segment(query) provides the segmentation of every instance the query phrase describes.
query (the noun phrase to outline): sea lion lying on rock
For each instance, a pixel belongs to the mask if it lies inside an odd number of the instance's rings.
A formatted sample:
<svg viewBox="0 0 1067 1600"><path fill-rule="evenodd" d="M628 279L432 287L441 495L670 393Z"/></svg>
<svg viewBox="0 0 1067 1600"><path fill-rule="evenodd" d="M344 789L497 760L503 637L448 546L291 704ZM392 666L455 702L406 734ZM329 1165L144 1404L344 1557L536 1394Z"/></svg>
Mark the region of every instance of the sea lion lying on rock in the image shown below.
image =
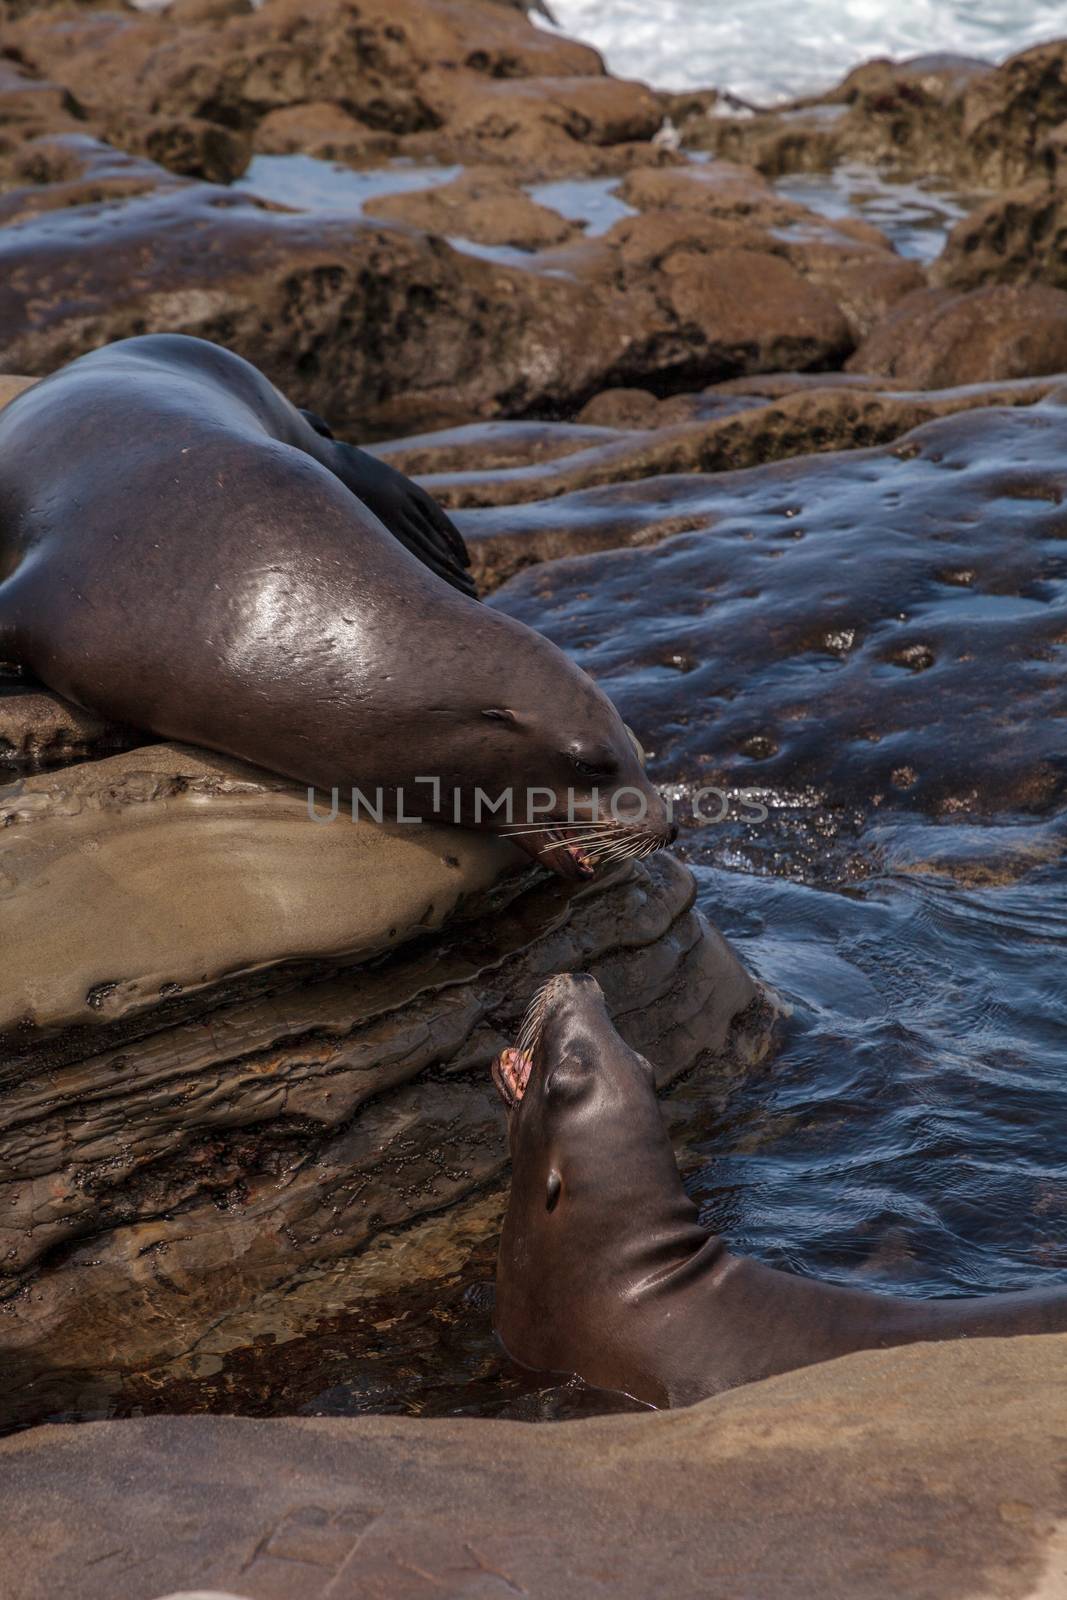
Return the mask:
<svg viewBox="0 0 1067 1600"><path fill-rule="evenodd" d="M249 363L217 346L181 335L129 339L86 355L21 394L0 412L0 661L17 662L70 701L115 722L236 757L309 785L360 793L377 820L433 820L509 833L533 857L566 877L588 877L599 862L654 851L673 835L664 803L646 779L637 751L614 707L577 665L539 634L473 599L462 538L427 495L392 469L332 439L318 418L306 419Z"/></svg>
<svg viewBox="0 0 1067 1600"><path fill-rule="evenodd" d="M526 1014L517 1045L494 1061L493 1078L509 1110L512 1186L498 1257L495 1327L510 1356L531 1368L576 1374L594 1386L626 1393L657 1406L684 1405L736 1386L857 1351L925 1341L1067 1331L1067 1287L948 1301L920 1301L827 1285L730 1255L721 1239L701 1227L697 1208L685 1193L660 1111L650 1064L623 1043L608 1014L600 988L591 977L562 975L542 986Z"/></svg>

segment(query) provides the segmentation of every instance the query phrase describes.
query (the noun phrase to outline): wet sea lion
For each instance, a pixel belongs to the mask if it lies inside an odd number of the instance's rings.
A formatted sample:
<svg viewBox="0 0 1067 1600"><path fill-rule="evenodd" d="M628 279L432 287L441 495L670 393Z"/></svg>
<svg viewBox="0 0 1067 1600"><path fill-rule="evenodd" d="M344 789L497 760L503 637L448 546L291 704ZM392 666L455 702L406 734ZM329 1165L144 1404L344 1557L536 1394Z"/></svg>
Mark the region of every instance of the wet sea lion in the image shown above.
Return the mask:
<svg viewBox="0 0 1067 1600"><path fill-rule="evenodd" d="M960 1338L1067 1331L1067 1287L950 1301L918 1301L820 1283L731 1255L720 1238L708 1232L683 1187L656 1096L653 1069L618 1037L595 979L579 975L555 977L538 992L527 1014L516 1046L493 1063L493 1078L508 1108L513 1178L498 1258L495 1327L510 1356L531 1368L578 1375L597 1387L619 1391L657 1406L684 1405L736 1386L863 1349Z"/></svg>
<svg viewBox="0 0 1067 1600"><path fill-rule="evenodd" d="M471 597L463 540L428 496L392 469L332 439L318 418L305 418L250 363L217 346L182 335L130 339L88 354L18 396L0 414L0 660L21 664L66 699L114 721L238 757L311 786L359 791L385 818L420 817L511 833L528 853L565 876L588 876L601 861L657 849L672 835L664 803L649 783L618 712L579 667L541 635Z"/></svg>

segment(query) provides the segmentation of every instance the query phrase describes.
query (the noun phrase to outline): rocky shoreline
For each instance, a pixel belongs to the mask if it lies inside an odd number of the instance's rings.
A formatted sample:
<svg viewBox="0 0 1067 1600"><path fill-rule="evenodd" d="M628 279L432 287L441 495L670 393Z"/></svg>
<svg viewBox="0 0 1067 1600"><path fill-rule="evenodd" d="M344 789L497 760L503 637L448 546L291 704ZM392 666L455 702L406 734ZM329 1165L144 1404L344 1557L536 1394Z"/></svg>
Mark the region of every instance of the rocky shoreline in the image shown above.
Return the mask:
<svg viewBox="0 0 1067 1600"><path fill-rule="evenodd" d="M855 885L884 865L967 892L1061 870L1067 778L1062 752L1067 514L1067 41L1039 46L1000 66L952 58L866 63L820 101L739 116L712 91L675 96L609 77L596 53L488 0L180 0L153 17L98 3L0 6L0 400L99 343L163 328L220 341L252 359L291 397L428 486L463 529L483 594L571 651L615 699L647 751L652 778L684 808L679 861L660 856L575 893L521 871L508 847L428 828L417 842L367 827L309 828L303 793L264 774L102 723L15 675L0 679L0 906L7 921L0 999L3 1427L60 1416L315 1406L325 1380L300 1376L296 1351L333 1318L352 1356L404 1326L405 1306L481 1290L500 1217L506 1140L485 1067L548 972L591 969L627 1038L656 1062L677 1147L688 1164L737 1081L772 1069L782 1010L709 923L706 867ZM752 1508L772 1494L797 1535L761 1565L761 1593L1049 1596L1059 1549L1047 1418L1062 1406L1062 1350L1050 1340L852 1358L666 1419L599 1419L536 1445L485 1423L270 1422L245 1466L243 1424L195 1418L32 1432L1 1447L16 1469L3 1494L48 1555L18 1577L20 1600L55 1590L90 1554L100 1600L215 1584L269 1600L294 1554L332 1582L356 1548L390 1595L437 1592L418 1572L526 1529L509 1586L546 1595L579 1559L592 1518L625 1520L651 1480L617 1468L645 1427L650 1463L685 1462L685 1537L721 1502L715 1542L677 1565L671 1479L647 1514L664 1525L622 1577L600 1549L586 1592L640 1593L671 1561L676 1593L707 1594L707 1569L752 1571ZM954 185L974 202L929 264L859 215L829 216L782 193L780 179L846 164ZM192 1558L176 1538L147 1586L126 1555L185 1474L192 1527L235 1487L242 1509ZM82 1450L93 1453L105 1497L140 1463L148 1486L102 1555L70 1510ZM262 161L297 161L295 191L323 169L367 178L358 198L282 202ZM684 815L705 784L767 802L768 830ZM428 1484L440 1450L467 1475L454 1539ZM1049 1268L1061 1268L1065 1195L1053 1185L1033 1198ZM395 1510L403 1463L417 1463L425 1540ZM576 1415L575 1395L533 1391L508 1416ZM493 1472L515 1490L495 1524L470 1486ZM544 1478L558 1463L559 1536L545 1534ZM289 1470L307 1473L307 1506L274 1503ZM369 1514L323 1487L362 1481ZM881 1490L856 1510L845 1491L868 1473ZM496 1593L487 1567L449 1592ZM811 818L802 834L781 820L799 794ZM903 846L884 842L896 816L918 820ZM997 1467L979 1484L970 1451Z"/></svg>

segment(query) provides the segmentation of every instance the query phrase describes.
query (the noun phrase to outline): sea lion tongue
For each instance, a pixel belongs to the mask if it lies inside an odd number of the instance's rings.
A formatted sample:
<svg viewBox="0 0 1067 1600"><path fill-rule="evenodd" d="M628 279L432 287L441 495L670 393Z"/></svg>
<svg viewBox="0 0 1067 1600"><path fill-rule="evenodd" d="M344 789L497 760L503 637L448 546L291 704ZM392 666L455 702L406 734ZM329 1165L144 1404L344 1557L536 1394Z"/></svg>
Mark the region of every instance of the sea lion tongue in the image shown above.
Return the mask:
<svg viewBox="0 0 1067 1600"><path fill-rule="evenodd" d="M528 1083L533 1064L532 1055L515 1047L508 1047L491 1064L491 1073L495 1084L509 1110L513 1109L521 1100Z"/></svg>

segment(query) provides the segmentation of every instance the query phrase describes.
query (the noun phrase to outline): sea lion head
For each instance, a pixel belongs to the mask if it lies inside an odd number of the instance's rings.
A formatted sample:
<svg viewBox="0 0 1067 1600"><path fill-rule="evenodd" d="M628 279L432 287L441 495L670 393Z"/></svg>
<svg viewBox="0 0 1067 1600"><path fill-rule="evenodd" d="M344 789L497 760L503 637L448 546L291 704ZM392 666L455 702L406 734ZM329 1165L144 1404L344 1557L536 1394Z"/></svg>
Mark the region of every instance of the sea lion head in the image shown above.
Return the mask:
<svg viewBox="0 0 1067 1600"><path fill-rule="evenodd" d="M610 1018L601 989L592 977L577 974L556 976L539 990L527 1012L516 1044L493 1062L492 1077L508 1109L513 1184L498 1255L495 1327L508 1353L523 1364L544 1370L578 1372L592 1383L649 1397L644 1375L629 1368L625 1340L626 1306L661 1269L700 1239L695 1209L683 1189L657 1097L654 1072L647 1060L624 1043Z"/></svg>
<svg viewBox="0 0 1067 1600"><path fill-rule="evenodd" d="M564 877L586 878L602 865L645 856L671 842L676 834L666 804L645 773L641 748L609 698L576 663L544 636L483 604L450 594L446 598L449 629L439 668L420 665L435 681L437 702L413 704L409 740L394 720L394 745L416 752L423 773L438 772L444 780L442 818L504 834L536 860ZM462 796L461 811L448 811L449 795ZM390 685L396 713L396 680Z"/></svg>

